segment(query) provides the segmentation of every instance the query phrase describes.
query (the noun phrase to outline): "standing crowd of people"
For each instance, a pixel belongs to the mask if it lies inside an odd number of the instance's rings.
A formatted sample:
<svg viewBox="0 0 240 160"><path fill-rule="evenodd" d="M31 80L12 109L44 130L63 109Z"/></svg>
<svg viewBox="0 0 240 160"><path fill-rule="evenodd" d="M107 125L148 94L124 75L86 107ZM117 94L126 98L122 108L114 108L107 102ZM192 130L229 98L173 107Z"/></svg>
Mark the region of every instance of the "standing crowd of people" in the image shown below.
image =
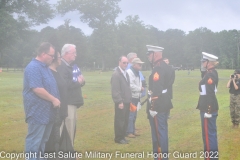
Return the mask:
<svg viewBox="0 0 240 160"><path fill-rule="evenodd" d="M172 103L173 93L172 88L175 78L175 70L169 65L169 61L167 58L163 58L162 52L164 48L158 46L146 45L147 49L147 56L152 68L152 72L149 78L149 85L147 95L148 95L147 104L147 108L146 110L151 128L153 153L158 156L153 158L157 160L159 159L166 160L170 157L168 157L168 120L170 116L170 111L173 107ZM114 142L121 144L127 144L130 142L124 137L134 138L140 134L136 132L135 123L137 115L137 111L141 106L140 99L145 90L144 86L142 85L144 80L141 72L140 72L143 62L138 58L136 53L130 53L126 56L121 56L119 60L119 65L115 70L111 77L112 96L115 106L114 128L115 134ZM200 111L200 116L202 127L202 136L204 147L205 159L218 159L218 149L217 134L216 121L218 113L218 104L216 96L218 81L218 75L215 67L218 63L217 61L218 57L208 53L202 52L202 58L201 62L202 68L201 73L202 79L199 83L199 90L200 94L197 107Z"/></svg>
<svg viewBox="0 0 240 160"><path fill-rule="evenodd" d="M29 63L25 69L24 76L23 97L25 114L26 116L26 122L28 125L28 131L25 142L25 153L36 153L36 156L28 158L31 160L39 159L44 156L45 153L62 151L65 152L74 152L74 140L76 132L76 128L77 116L76 112L78 108L84 104L81 89L84 86L85 82L83 75L78 67L74 62L76 58L76 46L72 44L66 44L62 47L61 54L55 50L54 46L48 42L44 42L39 46L36 57Z"/></svg>
<svg viewBox="0 0 240 160"><path fill-rule="evenodd" d="M77 109L84 104L81 89L85 84L85 80L78 66L74 62L77 57L75 44L66 44L62 47L61 54L56 50L52 44L45 42L39 46L36 57L25 67L23 93L24 107L28 129L25 144L25 149L26 153L35 152L38 156L30 159L39 159L40 155L49 152L55 152L62 151L69 152L74 152L74 140L76 132L77 113ZM168 119L170 115L170 111L173 107L172 103L173 93L172 88L175 78L175 71L169 64L169 60L162 55L164 48L158 46L146 45L147 49L147 57L152 67L152 71L149 77L148 88L148 92L145 78L141 72L143 61L137 57L137 54L132 52L125 56L119 58L119 65L112 74L111 81L111 92L115 110L114 123L115 143L122 144L127 144L130 142L124 137L135 138L140 135L135 125L137 117L137 113L141 107L140 99L147 95L147 105L146 112L151 128L153 153L160 155L154 159L167 159L170 157L162 157L162 155L168 155ZM202 52L201 69L201 74L202 78L199 84L199 90L200 94L197 107L200 111L200 115L202 131L202 136L204 147L204 151L210 156L205 159L218 159L218 149L216 120L218 115L218 104L216 96L218 81L218 74L215 69L218 57L208 53ZM230 89L231 98L230 101L230 110L233 126L238 128L240 116L239 101L240 82L238 78L240 75L240 70L236 70L234 74L230 76L230 79L227 85Z"/></svg>

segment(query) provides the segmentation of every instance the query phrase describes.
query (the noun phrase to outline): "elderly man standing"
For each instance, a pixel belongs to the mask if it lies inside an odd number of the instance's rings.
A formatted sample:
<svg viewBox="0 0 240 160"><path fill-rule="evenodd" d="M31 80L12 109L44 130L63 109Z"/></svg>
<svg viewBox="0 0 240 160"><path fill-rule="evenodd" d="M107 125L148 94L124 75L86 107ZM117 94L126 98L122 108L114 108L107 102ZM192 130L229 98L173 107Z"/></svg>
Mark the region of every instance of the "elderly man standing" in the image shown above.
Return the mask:
<svg viewBox="0 0 240 160"><path fill-rule="evenodd" d="M131 138L135 138L135 136L139 136L139 135L135 130L135 123L137 116L137 108L140 104L141 93L144 89L144 87L142 87L142 82L140 78L140 73L139 73L142 67L143 62L138 58L134 58L132 61L132 66L127 71L128 75L129 73L130 82L130 86L132 94L131 107L136 109L130 109L129 119L127 133L127 137Z"/></svg>
<svg viewBox="0 0 240 160"><path fill-rule="evenodd" d="M48 140L52 129L55 118L56 110L54 109L60 107L59 95L57 85L53 75L48 66L52 63L54 56L55 49L49 42L43 42L38 49L37 57L30 62L25 69L24 76L23 97L25 114L26 116L26 121L28 124L28 133L26 137L25 146L25 153L34 153L35 155L30 158L31 160L35 159L39 159L40 154L44 155L45 144Z"/></svg>
<svg viewBox="0 0 240 160"><path fill-rule="evenodd" d="M128 144L128 142L125 138L126 133L128 125L128 121L130 109L131 96L130 83L129 76L126 70L128 64L128 60L125 56L121 56L119 60L119 65L116 69L112 75L111 80L111 88L112 98L115 104L115 111L114 124L115 138L115 142L121 144Z"/></svg>
<svg viewBox="0 0 240 160"><path fill-rule="evenodd" d="M152 63L153 69L151 74L149 77L149 102L147 106L147 112L151 128L152 137L153 151L155 154L159 156L160 157L155 157L156 160L159 159L166 160L169 158L168 149L168 125L167 121L168 119L168 115L171 109L173 108L170 95L168 93L168 87L170 82L171 74L170 67L163 61L162 56L162 52L164 48L156 46L148 45L147 44L148 52L147 51L148 60Z"/></svg>
<svg viewBox="0 0 240 160"><path fill-rule="evenodd" d="M66 117L64 122L65 122L67 130L68 130L72 145L73 147L74 145L74 141L76 129L76 124L77 118L76 114L77 108L78 108L84 104L83 100L82 95L81 87L86 83L82 74L76 74L77 69L80 72L79 68L76 68L76 66L73 67L73 63L75 60L77 55L76 52L76 46L73 44L66 44L62 47L61 54L62 58L62 62L60 66L56 69L63 78L64 78L66 83L67 83L67 92L66 90L68 97L68 116ZM77 75L77 77L74 76Z"/></svg>
<svg viewBox="0 0 240 160"><path fill-rule="evenodd" d="M145 79L141 71L139 71L139 75L143 86L144 88L144 89L141 93L141 98L145 96L146 94L146 89L147 87ZM129 64L128 62L127 70L131 68L130 67L132 66L132 60L135 58L137 58L137 53L131 52L127 55L128 60Z"/></svg>

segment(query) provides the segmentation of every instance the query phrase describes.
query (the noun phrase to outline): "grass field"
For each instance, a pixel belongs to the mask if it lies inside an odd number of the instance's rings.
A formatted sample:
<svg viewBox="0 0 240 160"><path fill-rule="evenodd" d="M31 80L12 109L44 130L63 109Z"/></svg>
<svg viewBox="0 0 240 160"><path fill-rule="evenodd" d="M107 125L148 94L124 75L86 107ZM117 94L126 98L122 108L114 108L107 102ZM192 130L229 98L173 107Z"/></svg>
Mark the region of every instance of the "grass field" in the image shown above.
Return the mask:
<svg viewBox="0 0 240 160"><path fill-rule="evenodd" d="M85 157L85 152L94 151L109 153L113 153L112 159L153 159L147 156L147 153L152 151L151 136L149 123L145 111L145 106L138 112L138 116L136 124L137 128L141 129L140 132L141 136L130 140L130 144L126 145L121 145L114 143L113 119L114 115L114 106L111 98L110 83L111 72L104 72L100 74L97 72L83 72L87 83L83 88L83 92L85 103L77 112L78 118L76 139L75 140L75 148L77 152L83 154L82 159L98 159ZM198 99L198 83L200 80L200 72L196 70L187 75L187 71L176 71L176 77L174 85L173 101L174 107L171 111L171 117L168 122L169 126L169 143L170 159L201 159L200 154L203 148L201 135L201 131L199 111L195 109ZM2 72L0 75L0 148L0 154L4 155L3 152L14 153L22 153L24 150L24 142L27 131L27 125L24 119L24 110L22 102L22 92L23 72ZM218 70L219 76L219 83L217 95L219 106L219 115L217 120L218 132L219 156L221 160L240 160L240 129L232 129L229 112L229 94L226 85L229 75L234 71L228 70ZM115 156L115 153L142 153L145 157L130 158ZM187 158L187 153L197 153L197 158ZM185 152L185 158L176 158L177 154L172 153L182 152L181 157ZM150 72L143 72L147 78ZM120 154L124 156L127 154Z"/></svg>

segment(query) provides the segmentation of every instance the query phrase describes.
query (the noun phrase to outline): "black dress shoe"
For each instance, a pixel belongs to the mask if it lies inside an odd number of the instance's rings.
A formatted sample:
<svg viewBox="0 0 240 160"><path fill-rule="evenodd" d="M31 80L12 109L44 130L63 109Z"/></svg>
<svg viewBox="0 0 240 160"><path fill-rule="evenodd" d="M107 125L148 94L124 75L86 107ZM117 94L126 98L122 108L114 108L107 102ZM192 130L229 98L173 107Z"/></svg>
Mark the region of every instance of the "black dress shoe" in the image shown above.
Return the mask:
<svg viewBox="0 0 240 160"><path fill-rule="evenodd" d="M123 144L127 144L129 143L125 140L123 139L119 141L115 141L116 143Z"/></svg>

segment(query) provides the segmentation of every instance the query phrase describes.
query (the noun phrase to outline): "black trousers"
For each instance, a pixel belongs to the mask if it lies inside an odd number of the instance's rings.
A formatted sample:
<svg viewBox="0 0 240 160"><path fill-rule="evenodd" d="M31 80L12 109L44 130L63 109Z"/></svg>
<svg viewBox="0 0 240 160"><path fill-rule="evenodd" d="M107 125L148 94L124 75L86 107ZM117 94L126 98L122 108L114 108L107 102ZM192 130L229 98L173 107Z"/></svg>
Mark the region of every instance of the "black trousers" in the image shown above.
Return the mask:
<svg viewBox="0 0 240 160"><path fill-rule="evenodd" d="M119 108L117 103L116 105L115 103L115 111L114 124L115 138L115 142L119 142L120 140L125 139L127 129L128 125L129 114L130 110L130 103L124 103L124 108L122 109Z"/></svg>

